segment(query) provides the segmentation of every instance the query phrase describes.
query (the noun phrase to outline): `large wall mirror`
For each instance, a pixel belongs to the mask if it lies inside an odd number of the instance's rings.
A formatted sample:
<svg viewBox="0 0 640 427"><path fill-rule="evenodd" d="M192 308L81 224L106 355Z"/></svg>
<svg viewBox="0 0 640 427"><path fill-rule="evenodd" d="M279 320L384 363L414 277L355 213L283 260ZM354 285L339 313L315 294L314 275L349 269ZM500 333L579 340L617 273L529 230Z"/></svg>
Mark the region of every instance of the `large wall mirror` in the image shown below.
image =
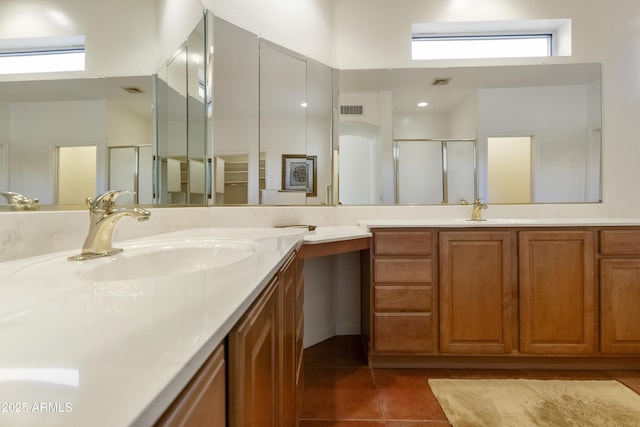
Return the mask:
<svg viewBox="0 0 640 427"><path fill-rule="evenodd" d="M213 58L213 132L215 205L312 205L331 204L331 178L333 86L332 68L261 38L221 19L215 18L213 24L214 53Z"/></svg>
<svg viewBox="0 0 640 427"><path fill-rule="evenodd" d="M168 206L369 204L373 205L458 203L478 197L488 203L546 203L599 202L601 198L601 96L599 64L584 64L357 70L339 71L270 42L205 12L201 21L157 75L0 83L0 192L15 191L40 200L41 205L58 208L83 208L85 197L116 187L137 193L122 202ZM0 196L0 209L8 209L7 201ZM429 102L426 107L417 107L419 101Z"/></svg>
<svg viewBox="0 0 640 427"><path fill-rule="evenodd" d="M137 192L135 203L152 204L152 183L151 166L153 135L152 105L153 83L152 76L128 76L122 77L5 82L0 83L0 191L18 192L30 198L38 198L41 205L59 208L83 208L86 198L115 184L119 188ZM7 200L0 197L2 209L8 209Z"/></svg>
<svg viewBox="0 0 640 427"><path fill-rule="evenodd" d="M551 65L361 70L340 70L340 119L338 127L339 175L339 203L344 204L430 204L453 203L479 198L489 203L561 203L601 201L601 81L599 64ZM421 101L429 105L418 106Z"/></svg>

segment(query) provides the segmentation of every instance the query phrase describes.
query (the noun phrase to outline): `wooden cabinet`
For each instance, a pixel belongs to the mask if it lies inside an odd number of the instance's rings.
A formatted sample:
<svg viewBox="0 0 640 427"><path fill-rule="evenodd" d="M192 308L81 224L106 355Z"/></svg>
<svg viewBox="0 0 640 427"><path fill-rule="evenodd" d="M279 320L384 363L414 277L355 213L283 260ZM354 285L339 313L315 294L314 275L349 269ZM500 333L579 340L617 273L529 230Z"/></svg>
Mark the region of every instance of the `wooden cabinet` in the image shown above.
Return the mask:
<svg viewBox="0 0 640 427"><path fill-rule="evenodd" d="M601 330L600 340L601 352L605 354L640 354L640 230L602 230L600 234L600 253L603 258L600 262L600 318Z"/></svg>
<svg viewBox="0 0 640 427"><path fill-rule="evenodd" d="M303 380L302 368L303 314L303 286L302 271L303 261L293 256L286 262L281 270L228 335L229 395L229 426L271 426L275 427L298 425L301 411Z"/></svg>
<svg viewBox="0 0 640 427"><path fill-rule="evenodd" d="M229 426L282 427L298 426L301 418L303 387L303 304L304 300L303 259L293 254L228 334L226 343L219 346L156 423L156 427L192 426L223 427ZM225 348L229 351L225 358Z"/></svg>
<svg viewBox="0 0 640 427"><path fill-rule="evenodd" d="M228 335L229 352L229 426L278 426L280 421L279 400L281 370L279 361L280 329L279 321L280 313L280 288L276 277Z"/></svg>
<svg viewBox="0 0 640 427"><path fill-rule="evenodd" d="M579 363L586 367L615 366L637 368L637 359L627 357L611 358L616 355L636 356L640 354L640 227L576 227L385 228L373 230L372 252L370 265L371 289L365 310L371 320L370 363L380 366L405 366L408 360L413 365L434 366L501 363L517 366L573 365Z"/></svg>
<svg viewBox="0 0 640 427"><path fill-rule="evenodd" d="M382 230L374 230L374 245L372 253L372 284L371 295L372 307L371 314L372 332L370 352L374 354L429 354L435 350L435 340L437 336L437 326L433 320L433 312L435 295L433 289L433 233L429 230Z"/></svg>
<svg viewBox="0 0 640 427"><path fill-rule="evenodd" d="M220 345L212 354L188 384L156 423L156 427L197 427L201 426L220 427L226 427L226 381L225 358L224 345Z"/></svg>
<svg viewBox="0 0 640 427"><path fill-rule="evenodd" d="M296 299L295 267L296 269L295 259L289 259L283 268L279 276L282 300L281 301L281 317L282 321L280 341L281 339L281 348L280 369L282 373L280 376L280 394L281 398L279 402L281 406L280 411L282 418L280 425L285 426L294 426L297 366L296 329L297 323L295 319L296 311L295 303Z"/></svg>
<svg viewBox="0 0 640 427"><path fill-rule="evenodd" d="M439 233L440 351L446 354L502 354L512 352L512 296L514 292L514 282L512 263L512 233L508 231L448 231Z"/></svg>
<svg viewBox="0 0 640 427"><path fill-rule="evenodd" d="M303 272L304 260L300 257L296 257L294 279L295 286L294 290L295 294L294 309L295 343L294 348L295 374L295 393L294 400L295 404L294 411L294 424L298 426L301 418L304 388L303 344L304 334L304 313L303 309L304 303L304 279Z"/></svg>
<svg viewBox="0 0 640 427"><path fill-rule="evenodd" d="M519 235L520 305L520 349L522 353L539 354L556 354L571 355L596 353L597 343L594 273L594 258L593 231L575 231L522 231Z"/></svg>

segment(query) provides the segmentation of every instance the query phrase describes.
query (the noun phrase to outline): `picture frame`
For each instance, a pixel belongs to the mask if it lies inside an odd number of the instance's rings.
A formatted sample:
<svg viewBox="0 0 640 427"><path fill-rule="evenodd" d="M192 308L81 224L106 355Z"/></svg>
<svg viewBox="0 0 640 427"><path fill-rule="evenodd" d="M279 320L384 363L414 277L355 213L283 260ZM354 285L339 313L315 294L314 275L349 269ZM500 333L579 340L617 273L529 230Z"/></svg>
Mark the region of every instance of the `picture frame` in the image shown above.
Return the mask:
<svg viewBox="0 0 640 427"><path fill-rule="evenodd" d="M282 154L282 189L285 191L305 191L307 197L317 197L317 156L311 156L296 154Z"/></svg>

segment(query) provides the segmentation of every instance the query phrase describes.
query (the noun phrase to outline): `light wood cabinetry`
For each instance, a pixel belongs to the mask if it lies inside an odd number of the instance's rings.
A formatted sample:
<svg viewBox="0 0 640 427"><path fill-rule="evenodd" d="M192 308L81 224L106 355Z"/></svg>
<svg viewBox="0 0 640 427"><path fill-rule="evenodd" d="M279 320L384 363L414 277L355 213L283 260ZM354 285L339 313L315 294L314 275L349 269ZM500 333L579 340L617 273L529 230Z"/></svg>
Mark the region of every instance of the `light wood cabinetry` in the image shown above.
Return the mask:
<svg viewBox="0 0 640 427"><path fill-rule="evenodd" d="M155 427L197 427L201 426L220 427L226 427L226 379L224 345L220 345L213 353L158 421Z"/></svg>
<svg viewBox="0 0 640 427"><path fill-rule="evenodd" d="M287 261L229 333L226 341L217 348L157 422L156 427L192 426L223 427L227 426L284 427L298 426L300 422L304 382L303 357L303 340L304 322L303 317L304 289L303 272L304 260L294 254Z"/></svg>
<svg viewBox="0 0 640 427"><path fill-rule="evenodd" d="M512 298L515 280L513 276L512 257L512 233L508 231L449 231L439 233L440 352L447 354L502 354L512 352Z"/></svg>
<svg viewBox="0 0 640 427"><path fill-rule="evenodd" d="M281 339L281 348L280 369L282 373L280 376L280 394L281 398L279 402L281 406L280 411L282 418L280 425L285 426L293 426L296 406L295 396L296 392L297 364L296 331L297 323L295 318L296 312L296 285L295 281L296 277L296 268L295 259L289 259L283 268L279 276L282 300L281 301L281 315L282 323L280 341Z"/></svg>
<svg viewBox="0 0 640 427"><path fill-rule="evenodd" d="M295 261L294 288L295 295L294 308L295 346L294 345L295 390L294 403L295 401L294 414L294 422L297 427L299 425L302 413L302 408L304 388L303 344L304 334L304 280L303 271L304 261L301 257L297 257Z"/></svg>
<svg viewBox="0 0 640 427"><path fill-rule="evenodd" d="M280 421L279 399L281 370L279 360L280 330L280 290L278 279L275 278L247 312L228 336L229 352L229 426L278 426Z"/></svg>
<svg viewBox="0 0 640 427"><path fill-rule="evenodd" d="M303 284L302 271L303 261L294 256L287 261L277 275L232 330L228 336L229 394L229 403L228 426L298 426L300 415L303 383L302 368L303 314Z"/></svg>
<svg viewBox="0 0 640 427"><path fill-rule="evenodd" d="M374 245L372 253L372 280L371 299L372 303L371 318L372 330L370 348L372 354L428 354L434 352L437 326L434 322L433 261L433 233L429 230L382 230L374 230Z"/></svg>
<svg viewBox="0 0 640 427"><path fill-rule="evenodd" d="M520 349L522 353L539 354L594 354L597 349L597 342L594 273L594 258L593 231L524 231L519 233L520 307Z"/></svg>
<svg viewBox="0 0 640 427"><path fill-rule="evenodd" d="M600 313L601 332L600 339L601 352L605 354L640 354L640 230L602 230L600 234L600 293L601 302Z"/></svg>
<svg viewBox="0 0 640 427"><path fill-rule="evenodd" d="M506 364L531 367L542 366L620 367L637 368L640 346L640 227L561 227L394 228L373 229L370 275L364 275L372 286L366 310L371 323L369 361L374 366L431 366Z"/></svg>

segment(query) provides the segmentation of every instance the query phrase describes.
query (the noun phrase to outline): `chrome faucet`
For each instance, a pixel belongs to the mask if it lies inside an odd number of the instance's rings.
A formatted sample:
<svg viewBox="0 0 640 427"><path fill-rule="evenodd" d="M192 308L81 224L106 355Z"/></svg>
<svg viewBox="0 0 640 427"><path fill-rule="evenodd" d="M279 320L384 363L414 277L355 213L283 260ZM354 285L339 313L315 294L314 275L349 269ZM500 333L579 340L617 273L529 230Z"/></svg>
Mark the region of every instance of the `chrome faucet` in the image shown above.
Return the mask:
<svg viewBox="0 0 640 427"><path fill-rule="evenodd" d="M470 220L473 221L484 221L481 217L481 210L483 209L487 209L488 205L481 203L479 199L475 199L474 204L473 202L472 214Z"/></svg>
<svg viewBox="0 0 640 427"><path fill-rule="evenodd" d="M13 211L14 210L22 211L27 210L39 210L39 200L36 198L30 199L23 195L19 193L13 192L0 192L0 196L1 195L6 198Z"/></svg>
<svg viewBox="0 0 640 427"><path fill-rule="evenodd" d="M85 200L89 209L90 219L90 225L89 232L86 238L80 255L69 257L68 259L74 261L78 261L101 257L108 256L122 252L122 249L112 247L113 234L115 227L120 220L126 216L130 216L140 221L148 220L150 212L144 209L138 208L125 208L115 209L115 199L122 194L133 194L129 191L121 190L119 191L109 191L98 196L94 199L90 197Z"/></svg>

